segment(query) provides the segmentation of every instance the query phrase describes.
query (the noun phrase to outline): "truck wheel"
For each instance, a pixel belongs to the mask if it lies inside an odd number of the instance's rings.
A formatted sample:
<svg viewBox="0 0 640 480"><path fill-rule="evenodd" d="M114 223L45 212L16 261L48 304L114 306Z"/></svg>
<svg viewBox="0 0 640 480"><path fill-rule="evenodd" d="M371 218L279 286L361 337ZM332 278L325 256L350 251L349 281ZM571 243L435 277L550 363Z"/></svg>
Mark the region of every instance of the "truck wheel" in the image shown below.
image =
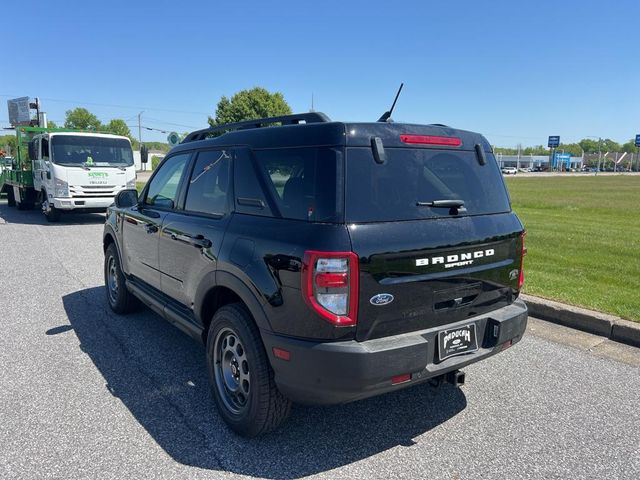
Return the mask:
<svg viewBox="0 0 640 480"><path fill-rule="evenodd" d="M110 244L105 253L104 271L106 295L110 307L115 313L124 314L134 311L138 305L138 301L136 297L127 290L125 280L119 261L118 253L115 244Z"/></svg>
<svg viewBox="0 0 640 480"><path fill-rule="evenodd" d="M11 207L15 207L16 205L13 189L12 187L11 187L7 189L7 198L8 206Z"/></svg>
<svg viewBox="0 0 640 480"><path fill-rule="evenodd" d="M54 205L49 202L46 192L43 192L42 195L43 195L42 210L46 218L50 222L57 222L60 220L61 212L57 209L56 209Z"/></svg>
<svg viewBox="0 0 640 480"><path fill-rule="evenodd" d="M276 428L289 416L292 402L281 394L274 382L274 375L262 343L259 332L250 314L242 304L236 303L223 306L214 314L209 330L206 347L209 376L214 396L219 412L227 424L240 435L252 437L268 432Z"/></svg>

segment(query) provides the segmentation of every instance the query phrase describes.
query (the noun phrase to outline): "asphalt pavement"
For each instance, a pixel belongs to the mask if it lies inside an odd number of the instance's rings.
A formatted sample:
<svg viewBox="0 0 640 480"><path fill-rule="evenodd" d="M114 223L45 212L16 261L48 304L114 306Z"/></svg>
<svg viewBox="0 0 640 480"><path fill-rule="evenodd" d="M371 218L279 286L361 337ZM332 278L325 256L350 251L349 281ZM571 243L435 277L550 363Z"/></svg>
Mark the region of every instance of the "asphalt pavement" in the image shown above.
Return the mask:
<svg viewBox="0 0 640 480"><path fill-rule="evenodd" d="M601 338L532 319L525 339L507 351L465 369L468 383L462 388L421 386L342 406L315 408L295 406L289 420L278 432L247 441L228 430L216 412L209 389L202 347L147 309L127 317L109 312L103 290L101 234L103 215L68 216L59 224L48 224L38 211L20 212L0 203L0 479L68 478L234 478L242 476L276 479L318 478L417 479L559 478L640 479L640 350Z"/></svg>

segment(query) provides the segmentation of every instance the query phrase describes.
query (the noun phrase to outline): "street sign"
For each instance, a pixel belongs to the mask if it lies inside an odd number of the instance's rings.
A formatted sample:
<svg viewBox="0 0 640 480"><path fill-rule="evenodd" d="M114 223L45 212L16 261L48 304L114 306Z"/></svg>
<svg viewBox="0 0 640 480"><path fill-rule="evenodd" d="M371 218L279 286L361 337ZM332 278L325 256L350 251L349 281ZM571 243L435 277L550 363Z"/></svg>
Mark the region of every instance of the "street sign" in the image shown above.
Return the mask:
<svg viewBox="0 0 640 480"><path fill-rule="evenodd" d="M19 98L7 100L9 117L9 123L13 126L20 126L29 125L31 120L30 116L29 97L23 97Z"/></svg>
<svg viewBox="0 0 640 480"><path fill-rule="evenodd" d="M635 138L635 146L640 148L640 134L637 134Z"/></svg>
<svg viewBox="0 0 640 480"><path fill-rule="evenodd" d="M171 147L176 146L179 142L180 144L180 135L176 132L172 132L168 135L167 140L168 142Z"/></svg>
<svg viewBox="0 0 640 480"><path fill-rule="evenodd" d="M560 142L560 136L549 136L548 139L548 147L551 148L556 148L559 146Z"/></svg>

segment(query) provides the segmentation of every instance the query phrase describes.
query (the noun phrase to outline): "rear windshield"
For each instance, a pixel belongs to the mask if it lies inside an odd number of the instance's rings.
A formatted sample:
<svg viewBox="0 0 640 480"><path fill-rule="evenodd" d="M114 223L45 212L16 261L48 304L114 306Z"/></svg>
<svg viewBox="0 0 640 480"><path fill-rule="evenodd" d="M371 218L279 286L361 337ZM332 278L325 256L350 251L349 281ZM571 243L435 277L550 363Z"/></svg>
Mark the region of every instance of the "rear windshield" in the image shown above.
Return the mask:
<svg viewBox="0 0 640 480"><path fill-rule="evenodd" d="M487 155L487 164L479 165L475 152L443 150L399 148L385 148L387 162L381 165L375 162L370 148L348 148L346 158L346 221L357 223L423 219L449 216L449 208L439 208L417 205L418 202L429 202L437 200L463 200L466 211L459 215L477 215L498 213L510 211L509 199L498 166L491 155Z"/></svg>

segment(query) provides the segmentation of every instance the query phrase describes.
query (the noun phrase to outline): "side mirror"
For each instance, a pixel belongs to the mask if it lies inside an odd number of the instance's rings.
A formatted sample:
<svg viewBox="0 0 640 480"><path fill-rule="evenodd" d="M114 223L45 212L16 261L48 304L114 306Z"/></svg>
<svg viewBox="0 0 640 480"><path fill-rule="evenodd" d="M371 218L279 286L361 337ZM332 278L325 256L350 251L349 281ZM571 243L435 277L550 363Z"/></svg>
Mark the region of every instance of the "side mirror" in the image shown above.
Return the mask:
<svg viewBox="0 0 640 480"><path fill-rule="evenodd" d="M140 145L141 163L145 164L148 163L148 148L146 145L142 144Z"/></svg>
<svg viewBox="0 0 640 480"><path fill-rule="evenodd" d="M138 192L134 189L127 189L119 192L116 196L114 200L116 207L121 208L130 208L138 203Z"/></svg>

